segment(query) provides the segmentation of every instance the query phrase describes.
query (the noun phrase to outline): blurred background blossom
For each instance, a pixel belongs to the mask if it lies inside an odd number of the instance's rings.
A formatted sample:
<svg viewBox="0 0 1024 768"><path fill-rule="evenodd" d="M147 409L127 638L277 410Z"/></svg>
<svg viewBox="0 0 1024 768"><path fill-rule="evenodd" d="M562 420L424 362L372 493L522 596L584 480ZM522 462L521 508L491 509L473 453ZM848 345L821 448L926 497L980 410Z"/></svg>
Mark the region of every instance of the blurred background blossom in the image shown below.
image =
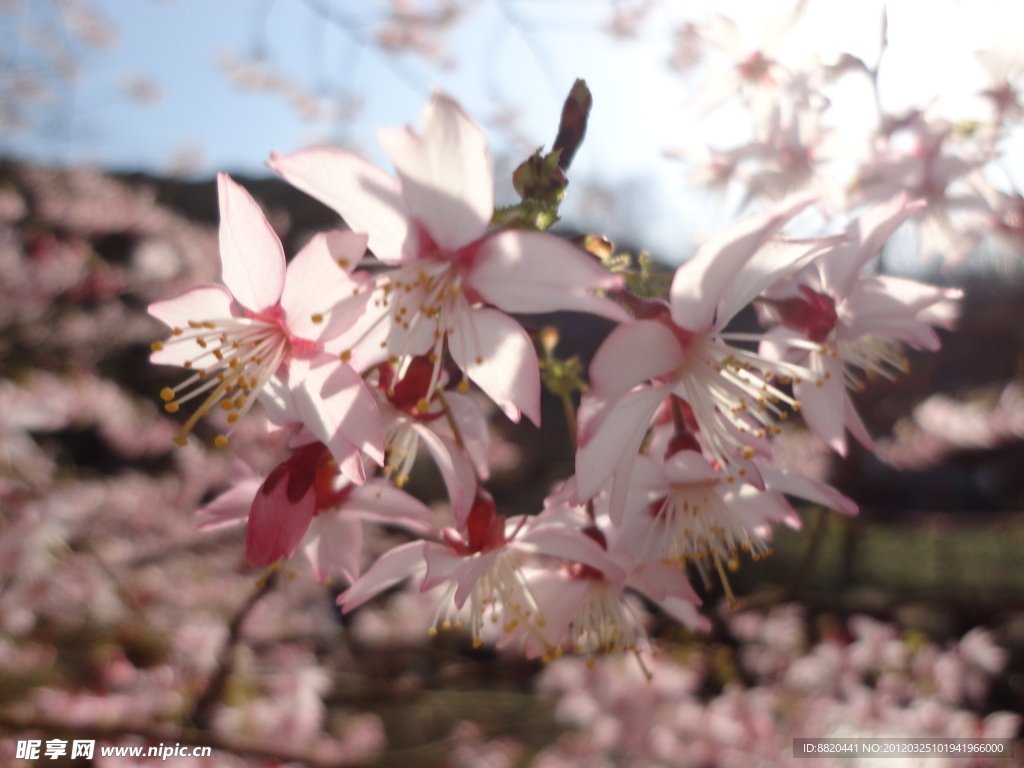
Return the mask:
<svg viewBox="0 0 1024 768"><path fill-rule="evenodd" d="M1021 7L996 0L895 0L869 3L634 0L271 0L267 2L176 0L3 0L0 14L0 762L14 765L15 738L99 738L103 744L205 743L216 747L214 760L179 760L179 765L719 766L788 765L794 736L1019 736L1024 695L1024 473L1022 262L1021 46L1005 31L1021 28ZM878 444L877 457L855 448L841 462L799 424L779 436L778 463L831 482L862 505L856 520L805 507L806 532L779 531L774 556L737 574L741 608L710 610L714 629L701 636L674 627L650 605L635 604L656 643L645 655L529 662L454 630L429 638L435 606L409 584L342 618L333 600L344 584L317 586L295 562L264 576L244 566L242 529L199 532L194 513L233 484L241 462L264 476L285 457L284 438L257 416L240 423L228 451L212 450L215 425L196 427L200 440L172 451L177 424L154 405L173 374L147 364L149 343L162 333L145 305L217 277L215 170L240 173L292 255L315 233L337 225L335 214L272 179L262 164L270 153L330 142L383 162L372 129L412 121L433 86L455 93L492 136L501 203L512 201L511 170L536 147L550 144L562 98L575 77L586 77L595 99L589 134L574 166L562 227L566 234L598 232L671 265L686 259L706 233L793 190L810 188L826 202L825 226L842 229L843 213L905 189L928 206L893 238L874 268L965 288L960 325L932 358L911 353L909 375L869 386L856 402ZM554 399L544 402L546 433L490 417L491 488L504 514L535 513L554 484L572 472L572 452ZM427 463L415 466L408 488L445 516L443 483ZM591 356L603 332L557 317L570 352ZM367 528L365 548L372 557L405 540L400 530Z"/></svg>

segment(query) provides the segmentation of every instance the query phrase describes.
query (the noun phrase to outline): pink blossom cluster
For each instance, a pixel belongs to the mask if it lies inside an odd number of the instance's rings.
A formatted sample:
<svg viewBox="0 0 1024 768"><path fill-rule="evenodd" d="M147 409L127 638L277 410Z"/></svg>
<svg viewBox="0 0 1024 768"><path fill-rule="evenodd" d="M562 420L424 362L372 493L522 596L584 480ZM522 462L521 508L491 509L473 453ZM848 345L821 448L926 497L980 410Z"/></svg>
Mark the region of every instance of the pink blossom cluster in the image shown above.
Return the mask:
<svg viewBox="0 0 1024 768"><path fill-rule="evenodd" d="M712 68L698 88L691 107L702 117L728 104L750 128L746 140L731 146L697 146L690 143L671 151L692 165L692 182L742 194L744 203L778 200L797 191L809 189L820 197L826 213L833 216L883 202L902 192L920 203L909 219L917 236L916 249L926 261L937 259L953 266L978 249L1021 251L1024 203L1003 161L1005 143L1021 121L1022 58L1015 42L1001 35L991 48L976 52L976 64L988 87L978 95L988 114L958 121L937 111L934 98L896 112L888 111L879 85L880 73L887 74L888 18L883 10L877 18L881 44L876 61L845 53L823 56L798 55L793 40L814 29L806 2L785 2L773 7L762 25L741 25L720 13L683 26L677 36L677 57L688 62L687 71L703 58Z"/></svg>
<svg viewBox="0 0 1024 768"><path fill-rule="evenodd" d="M144 350L158 328L142 309L149 301L216 274L216 234L157 203L155 193L90 170L62 172L13 164L5 167L5 185L0 196L0 611L0 763L17 765L12 737L49 738L69 727L87 738L111 729L100 744L147 744L147 728L179 725L218 671L231 619L253 590L251 575L239 572L239 540L197 533L194 510L233 482L241 463L267 472L283 458L283 437L268 433L261 416L246 420L236 455L210 454L198 445L171 451L175 427L140 390L150 386L132 377L140 368L122 362L131 343ZM337 627L318 585L296 580L275 590L245 617L247 643L232 654L232 699L215 711L208 730L216 738L277 754L317 756L323 762L357 761L381 750L385 742L378 716L336 709L329 717L324 701L333 690L317 651L324 638L336 638ZM250 765L254 762L224 753L225 764Z"/></svg>
<svg viewBox="0 0 1024 768"><path fill-rule="evenodd" d="M989 685L1003 670L1008 657L987 631L978 627L944 648L894 626L862 615L851 617L846 627L828 622L812 646L802 608L784 604L764 615L754 612L724 614L738 648L695 642L644 657L653 677L648 681L628 659L604 657L589 671L579 659L564 658L551 664L540 677L537 686L553 700L556 718L573 729L535 758L535 768L567 768L571 766L653 766L846 765L849 758L795 759L793 738L1016 738L1023 720L1020 715L1000 710L981 717L972 710L985 702ZM997 759L929 757L928 764L974 766L997 765Z"/></svg>
<svg viewBox="0 0 1024 768"><path fill-rule="evenodd" d="M689 579L720 580L731 600L727 571L769 553L772 526L801 524L788 495L853 515L857 505L818 479L773 465L773 438L793 413L837 453L846 454L846 431L870 449L872 441L849 396L871 377L904 370L903 345L934 350L940 343L933 326L953 323L959 291L863 271L894 230L928 204L901 191L858 215L838 234L799 239L781 231L816 202L810 195L791 197L714 234L675 272L666 298L626 287L633 275L544 230L541 220L494 211L494 177L485 134L452 98L438 92L424 108L422 133L404 127L377 132L397 178L344 150L313 149L271 158L269 165L287 181L339 212L349 229L315 235L291 261L254 197L223 173L219 178L221 284L208 284L151 305L148 312L171 328L168 339L153 343L152 362L186 368L185 380L160 392L168 413L189 412L175 440L180 446L204 416L217 427L216 446L232 443L257 400L292 454L267 473L247 473L201 510L202 528L246 525L245 559L253 567L273 566L302 549L318 582L338 580L349 586L337 600L346 613L411 576L435 607L433 629L464 625L475 642L520 646L528 657L553 658L567 650L593 655L646 648L646 633L628 594L639 594L688 627L708 627ZM510 420L540 422L541 378L537 347L515 316L561 310L590 313L617 323L589 365L589 386L569 375L567 382L584 391L577 413L562 387L577 446L575 474L553 491L536 515L504 517L488 492L490 431L478 398L489 398ZM448 518L443 520L402 489L423 446L448 488ZM367 522L404 530L409 538L372 559L362 546ZM768 331L733 331L732 319L753 301ZM517 172L526 205L544 180L536 166ZM542 337L549 374L557 361Z"/></svg>

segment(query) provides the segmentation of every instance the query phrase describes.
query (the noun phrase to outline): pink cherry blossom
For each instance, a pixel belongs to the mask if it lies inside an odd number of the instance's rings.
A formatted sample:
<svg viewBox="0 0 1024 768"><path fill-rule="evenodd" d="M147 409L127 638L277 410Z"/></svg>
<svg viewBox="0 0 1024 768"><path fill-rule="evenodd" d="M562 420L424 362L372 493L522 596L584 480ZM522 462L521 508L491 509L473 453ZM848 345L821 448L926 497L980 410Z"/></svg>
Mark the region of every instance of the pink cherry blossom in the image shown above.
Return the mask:
<svg viewBox="0 0 1024 768"><path fill-rule="evenodd" d="M432 623L446 627L459 623L458 612L468 613L468 627L476 646L483 643L485 617L489 616L506 633L524 634L544 646L544 630L548 622L540 610L529 586L522 566L524 558L537 556L561 558L597 567L606 561L593 541L576 531L557 527L525 528L526 519L505 519L497 514L493 499L482 488L478 488L462 533L451 528L442 530L442 542L418 541L396 547L382 555L353 586L340 596L338 602L348 612L390 587L414 575L422 574L421 591L425 592L440 586L447 586ZM618 576L622 576L618 566L611 565Z"/></svg>
<svg viewBox="0 0 1024 768"><path fill-rule="evenodd" d="M716 563L735 563L743 550L756 560L770 551L771 526L780 522L799 529L800 519L783 494L794 495L848 514L855 514L858 508L854 502L824 483L799 474L778 469L763 460L755 459L766 488L760 489L747 483L727 481L727 471L713 466L702 454L695 440L690 447L665 449L667 429L658 429L652 439L648 453L637 458L621 527L611 534L617 546L630 549L642 560L660 560L684 564L694 560L703 571L704 558L711 556ZM596 509L601 510L605 497L598 497Z"/></svg>
<svg viewBox="0 0 1024 768"><path fill-rule="evenodd" d="M335 573L340 573L350 584L357 579L361 570L363 520L401 527L418 534L426 534L431 530L433 513L418 500L382 481L371 481L361 486L352 485L341 475L326 446L316 441L296 449L291 457L274 468L265 480L252 473L241 476L234 485L199 511L201 529L210 530L246 521L246 560L252 566L266 566L293 555L301 544L310 562L316 579L324 583Z"/></svg>
<svg viewBox="0 0 1024 768"><path fill-rule="evenodd" d="M530 573L529 585L546 622L534 636L524 634L526 656L548 656L568 643L574 652L589 656L611 652L636 651L646 643L646 631L643 625L643 611L632 604L627 589L646 597L675 619L692 628L707 631L711 624L695 610L701 604L683 571L676 565L657 558L648 558L634 540L620 536L606 515L594 515L566 499L572 496L571 488L564 488L547 499L544 513L529 521L527 536L573 535L586 544L587 561L576 560L563 552L561 568L537 568Z"/></svg>
<svg viewBox="0 0 1024 768"><path fill-rule="evenodd" d="M420 443L425 444L441 474L448 490L452 513L458 528L462 529L476 493L477 478L485 481L489 475L487 454L490 440L487 422L478 404L468 395L449 391L440 396L446 377L442 376L439 389L429 390L433 367L427 356L417 356L410 361L402 378L396 381L394 368L388 363L379 364L376 389L387 457L383 473L400 487L404 485L416 459Z"/></svg>
<svg viewBox="0 0 1024 768"><path fill-rule="evenodd" d="M358 157L340 150L313 149L286 156L274 155L268 164L288 181L336 210L355 231L366 232L373 255L393 269L381 277L366 316L347 337L351 347L342 355L361 371L390 358L402 374L412 356L428 354L434 366L427 391L433 391L440 377L446 347L467 378L477 384L515 422L523 413L538 424L540 388L536 354L527 333L505 312L532 313L566 310L589 312L627 323L629 314L596 292L620 288L623 280L608 273L589 255L559 238L541 232L488 230L493 210L493 171L484 134L451 97L437 93L423 110L424 133L405 128L379 131L378 138L398 172L397 180Z"/></svg>
<svg viewBox="0 0 1024 768"><path fill-rule="evenodd" d="M294 398L299 419L334 450L340 462L360 448L379 460L382 442L374 419L362 420L354 429L346 430L348 409L365 389L360 378L325 350L325 344L348 328L363 313L369 293L363 290L364 276L350 273L366 248L366 236L348 232L317 235L286 268L282 246L253 197L225 174L218 175L221 220L220 249L224 285L199 286L177 298L152 303L148 312L172 328L170 340L153 344L152 362L180 366L195 372L182 383L161 393L169 412L176 412L181 404L204 395L205 399L184 425L175 441L181 445L198 420L219 404L227 412L231 425L248 411L256 397L266 397L265 387L278 375L283 377L283 392ZM354 481L362 483L361 463L348 461ZM327 397L325 389L346 394L340 397ZM217 444L226 445L227 435L220 435Z"/></svg>
<svg viewBox="0 0 1024 768"><path fill-rule="evenodd" d="M924 202L911 202L901 194L884 205L873 208L850 225L847 242L840 243L798 273L771 288L762 307L766 316L782 322L761 344L761 354L774 359L788 359L808 367L815 375L794 382L794 394L802 404L802 413L809 427L839 454L846 455L845 427L869 449L873 443L846 390L857 390L865 384L864 374L893 378L894 372L906 370L906 363L900 352L900 343L935 351L941 342L931 325L951 326L956 316L956 302L962 294L960 290L934 287L906 279L883 275L861 276L861 269L883 246L896 227L923 208Z"/></svg>
<svg viewBox="0 0 1024 768"><path fill-rule="evenodd" d="M801 197L734 224L712 238L674 274L668 305L650 301L641 306L636 323L617 327L599 348L590 368L592 390L581 403L579 443L576 464L576 482L580 500L594 497L611 477L613 520L619 520L633 462L657 408L671 395L686 403L710 456L722 466L737 466L753 457L752 441L772 431L778 401L794 405L792 398L765 379L809 375L805 368L770 361L727 343L728 339L752 340L749 336L722 332L729 321L765 287L809 262L829 241L768 241L785 223L812 202ZM756 483L756 467L743 465Z"/></svg>

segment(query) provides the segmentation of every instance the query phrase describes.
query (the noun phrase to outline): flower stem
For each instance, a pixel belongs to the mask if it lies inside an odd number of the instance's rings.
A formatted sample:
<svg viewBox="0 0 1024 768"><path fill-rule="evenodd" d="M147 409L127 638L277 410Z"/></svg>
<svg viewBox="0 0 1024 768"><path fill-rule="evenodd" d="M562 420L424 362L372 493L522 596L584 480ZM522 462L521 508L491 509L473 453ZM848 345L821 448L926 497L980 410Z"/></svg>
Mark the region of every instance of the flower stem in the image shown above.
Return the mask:
<svg viewBox="0 0 1024 768"><path fill-rule="evenodd" d="M461 449L466 450L466 446L460 429L455 419L448 402L441 387L437 387L435 392L443 408L446 419L452 431L457 444Z"/></svg>

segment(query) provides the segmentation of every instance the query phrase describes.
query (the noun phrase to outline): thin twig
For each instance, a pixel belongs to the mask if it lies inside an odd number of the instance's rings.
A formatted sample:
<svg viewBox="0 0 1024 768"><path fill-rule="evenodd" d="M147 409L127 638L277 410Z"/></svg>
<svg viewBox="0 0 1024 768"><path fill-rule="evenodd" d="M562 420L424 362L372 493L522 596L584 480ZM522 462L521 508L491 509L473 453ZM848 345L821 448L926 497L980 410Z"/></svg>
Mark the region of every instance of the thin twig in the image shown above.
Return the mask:
<svg viewBox="0 0 1024 768"><path fill-rule="evenodd" d="M573 445L574 451L578 449L577 423L575 410L571 396L568 392L562 392L561 399L565 413L569 434Z"/></svg>
<svg viewBox="0 0 1024 768"><path fill-rule="evenodd" d="M217 668L211 677L206 688L196 701L190 715L191 724L200 729L210 728L213 711L223 694L232 673L234 664L234 651L241 638L241 630L243 623L259 600L271 591L275 585L278 577L278 570L272 567L261 579L254 591L235 613L229 624L229 634L219 656Z"/></svg>
<svg viewBox="0 0 1024 768"><path fill-rule="evenodd" d="M801 590L803 582L813 566L817 558L817 554L821 544L825 531L827 519L827 512L826 508L821 508L813 531L811 540L797 569L787 592L790 599L797 597Z"/></svg>
<svg viewBox="0 0 1024 768"><path fill-rule="evenodd" d="M461 449L466 450L466 445L459 427L455 419L448 402L441 387L438 387L435 391L439 401L443 408L446 419L452 431L457 444Z"/></svg>

